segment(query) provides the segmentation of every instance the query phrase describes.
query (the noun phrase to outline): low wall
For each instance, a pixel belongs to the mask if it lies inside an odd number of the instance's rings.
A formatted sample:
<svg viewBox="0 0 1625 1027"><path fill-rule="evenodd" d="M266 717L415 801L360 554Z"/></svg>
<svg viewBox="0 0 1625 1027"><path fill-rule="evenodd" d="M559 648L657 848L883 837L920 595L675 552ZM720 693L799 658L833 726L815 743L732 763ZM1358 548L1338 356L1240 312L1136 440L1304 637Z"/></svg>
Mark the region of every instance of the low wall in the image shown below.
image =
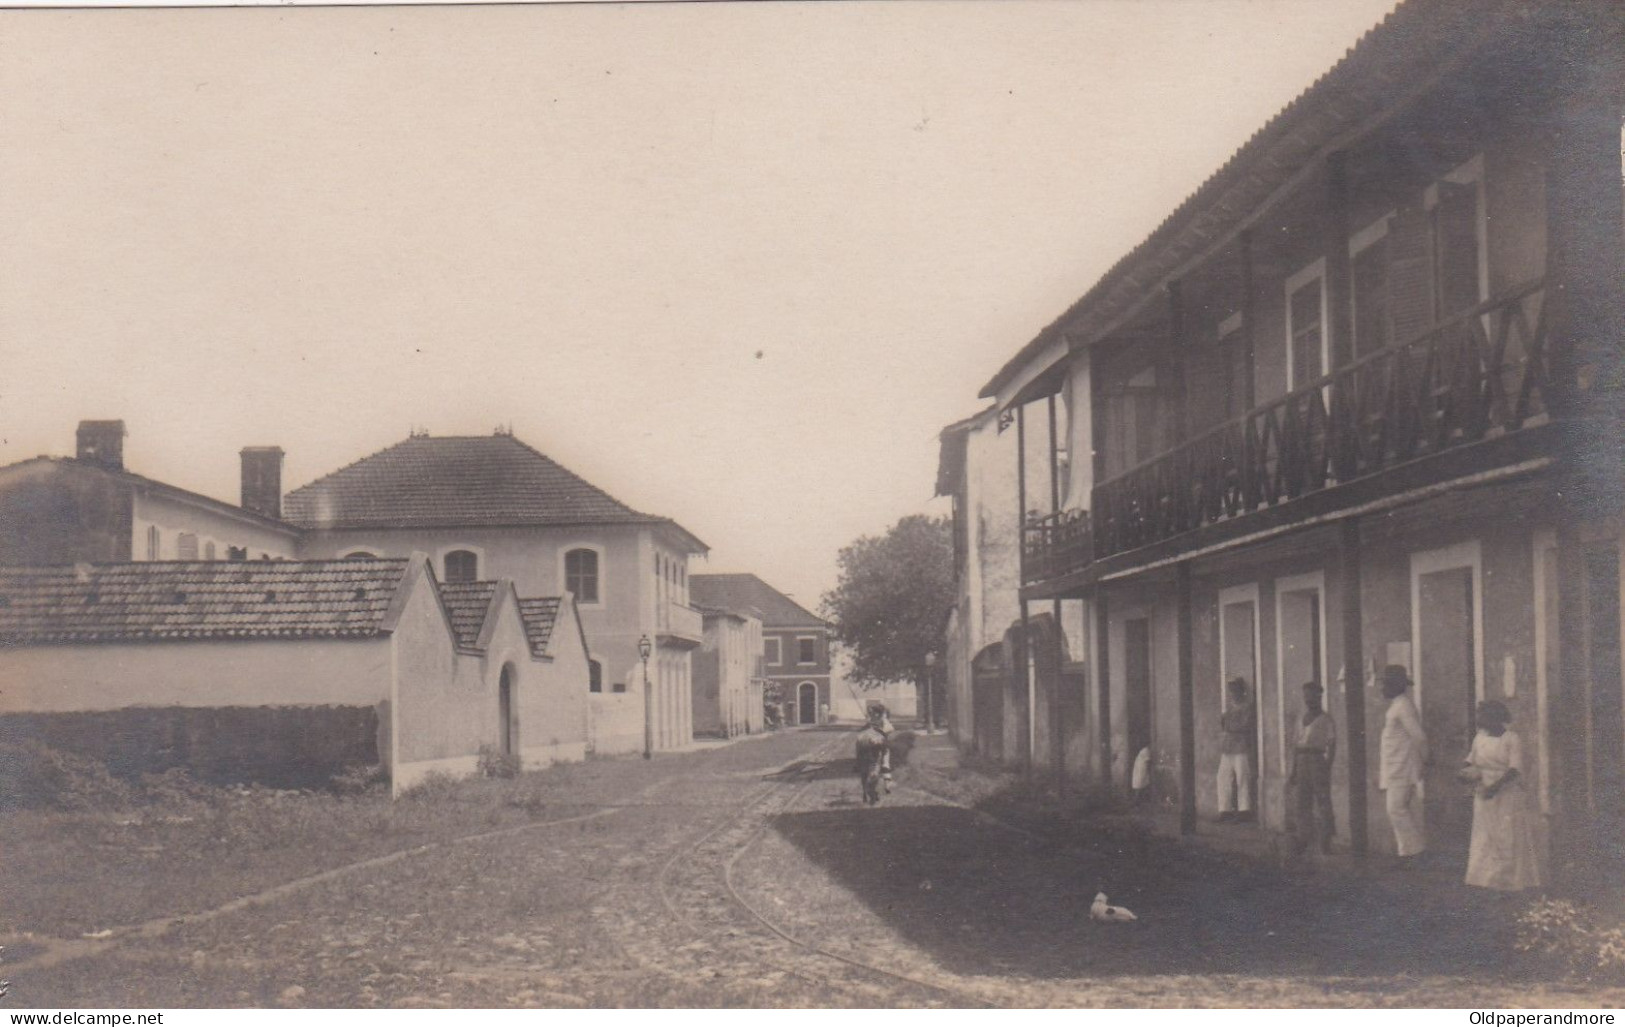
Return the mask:
<svg viewBox="0 0 1625 1027"><path fill-rule="evenodd" d="M200 779L217 783L257 783L280 788L321 787L337 771L349 766L379 763L379 718L375 706L217 707L169 706L69 713L19 713L0 715L0 744L34 740L57 750L102 760L116 776L128 778L184 766Z"/></svg>

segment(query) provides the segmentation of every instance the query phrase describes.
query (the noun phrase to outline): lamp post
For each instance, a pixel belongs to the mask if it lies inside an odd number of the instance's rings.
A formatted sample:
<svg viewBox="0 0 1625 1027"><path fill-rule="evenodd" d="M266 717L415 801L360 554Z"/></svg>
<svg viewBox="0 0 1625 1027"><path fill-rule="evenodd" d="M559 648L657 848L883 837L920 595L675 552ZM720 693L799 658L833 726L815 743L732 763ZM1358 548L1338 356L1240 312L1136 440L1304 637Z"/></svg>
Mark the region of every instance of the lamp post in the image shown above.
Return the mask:
<svg viewBox="0 0 1625 1027"><path fill-rule="evenodd" d="M938 655L933 651L925 655L926 676L925 674L925 726L926 734L931 735L934 730L933 690L934 668Z"/></svg>
<svg viewBox="0 0 1625 1027"><path fill-rule="evenodd" d="M645 721L643 758L648 759L652 758L653 738L652 697L648 674L648 662L653 647L649 638L645 633L638 641L638 650L643 669L643 688Z"/></svg>

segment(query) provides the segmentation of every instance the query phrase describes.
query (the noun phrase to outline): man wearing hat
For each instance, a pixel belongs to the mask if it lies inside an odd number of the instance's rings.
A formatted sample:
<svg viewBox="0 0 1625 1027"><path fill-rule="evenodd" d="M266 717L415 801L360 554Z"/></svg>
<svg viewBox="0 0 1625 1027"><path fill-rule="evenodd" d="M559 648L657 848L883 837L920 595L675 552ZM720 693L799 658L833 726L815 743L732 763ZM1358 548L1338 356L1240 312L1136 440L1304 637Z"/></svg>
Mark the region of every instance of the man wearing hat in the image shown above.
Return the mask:
<svg viewBox="0 0 1625 1027"><path fill-rule="evenodd" d="M1335 723L1322 707L1323 687L1312 681L1303 684L1304 712L1294 735L1293 759L1288 785L1291 802L1290 828L1294 855L1302 855L1313 841L1318 841L1322 853L1330 853L1334 831L1331 789L1331 768L1336 746Z"/></svg>
<svg viewBox="0 0 1625 1027"><path fill-rule="evenodd" d="M1410 867L1426 848L1423 828L1421 787L1427 758L1427 738L1411 693L1412 683L1404 666L1390 665L1383 669L1381 676L1382 693L1388 701L1380 743L1379 788L1384 791L1386 810L1395 837L1400 867Z"/></svg>

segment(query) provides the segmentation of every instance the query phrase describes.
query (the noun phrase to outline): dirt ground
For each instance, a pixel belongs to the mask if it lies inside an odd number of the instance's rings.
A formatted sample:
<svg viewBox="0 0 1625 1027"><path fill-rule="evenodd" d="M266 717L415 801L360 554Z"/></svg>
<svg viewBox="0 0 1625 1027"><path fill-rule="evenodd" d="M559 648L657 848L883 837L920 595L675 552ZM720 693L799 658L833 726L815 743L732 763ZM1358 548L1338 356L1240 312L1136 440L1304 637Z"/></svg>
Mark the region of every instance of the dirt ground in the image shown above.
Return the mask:
<svg viewBox="0 0 1625 1027"><path fill-rule="evenodd" d="M814 730L770 735L703 752L557 768L510 783L480 782L412 808L364 797L334 815L321 798L271 814L306 825L281 852L204 838L196 822L143 821L134 855L93 814L0 816L5 862L0 916L10 1008L253 1006L383 1007L1406 1006L1505 1007L1617 1005L1625 995L1543 978L1511 953L1511 907L1475 895L1371 874L1295 873L1154 838L1106 818L1041 816L1000 775L961 768L945 738L922 739L899 765L898 789L874 809L861 805L848 731ZM1139 914L1134 924L1097 924L1086 913L1097 889Z"/></svg>

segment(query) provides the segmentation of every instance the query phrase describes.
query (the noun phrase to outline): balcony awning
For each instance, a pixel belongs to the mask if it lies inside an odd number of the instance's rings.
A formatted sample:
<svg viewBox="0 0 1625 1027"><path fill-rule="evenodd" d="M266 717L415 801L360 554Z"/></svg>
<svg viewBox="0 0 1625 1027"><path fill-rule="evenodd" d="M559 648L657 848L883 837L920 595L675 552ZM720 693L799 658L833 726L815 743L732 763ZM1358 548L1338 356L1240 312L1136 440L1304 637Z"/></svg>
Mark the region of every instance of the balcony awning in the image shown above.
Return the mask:
<svg viewBox="0 0 1625 1027"><path fill-rule="evenodd" d="M1070 354L1064 340L1057 340L1056 344L1044 353L1041 360L1035 360L1020 374L1012 378L1005 389L1001 390L997 397L997 405L1001 412L1057 394L1064 388L1070 362Z"/></svg>

